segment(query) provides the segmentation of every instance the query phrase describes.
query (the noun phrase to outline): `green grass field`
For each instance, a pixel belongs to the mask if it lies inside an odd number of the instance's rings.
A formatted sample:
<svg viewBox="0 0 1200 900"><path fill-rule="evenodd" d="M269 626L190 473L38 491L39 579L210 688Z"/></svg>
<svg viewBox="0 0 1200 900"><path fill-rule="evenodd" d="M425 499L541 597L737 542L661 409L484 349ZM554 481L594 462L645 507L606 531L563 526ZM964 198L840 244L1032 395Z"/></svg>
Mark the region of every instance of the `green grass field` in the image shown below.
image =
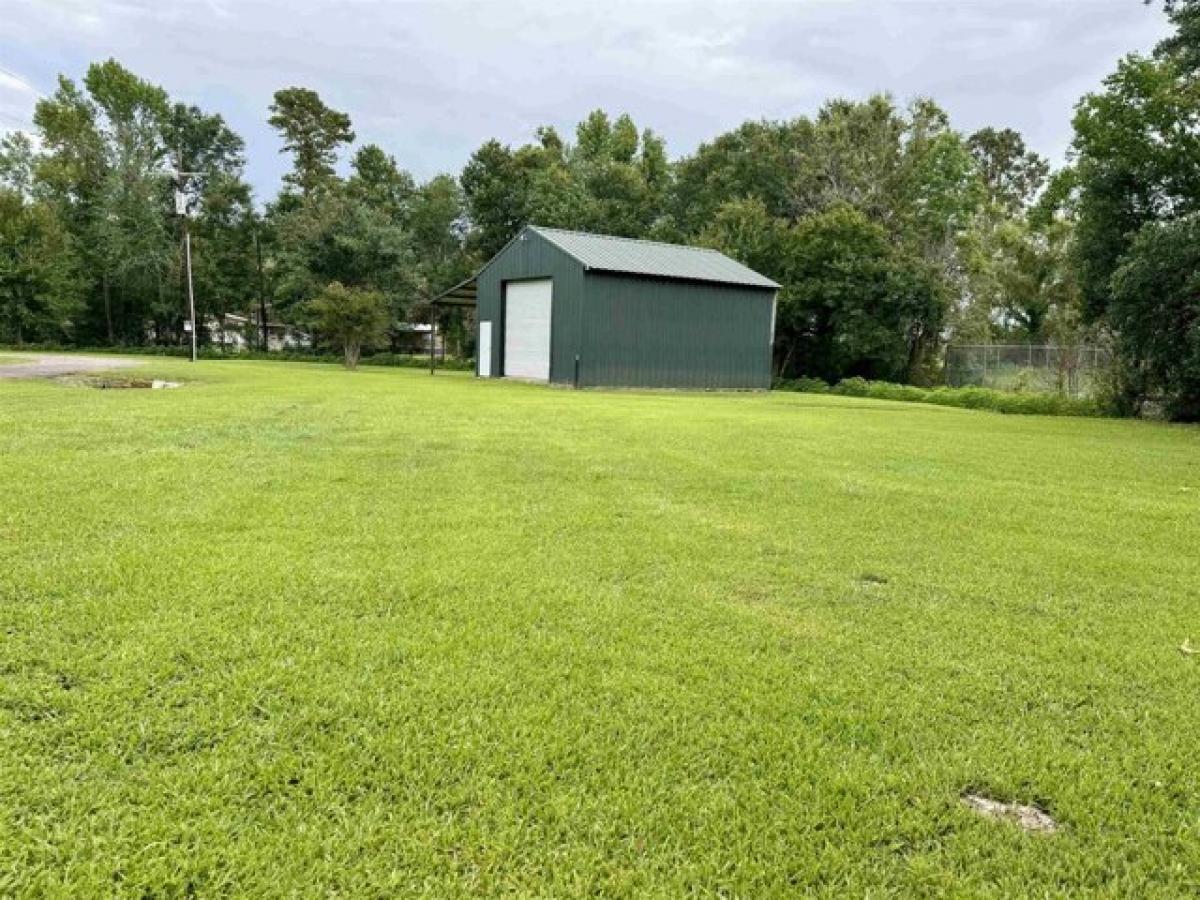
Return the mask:
<svg viewBox="0 0 1200 900"><path fill-rule="evenodd" d="M179 391L101 390L44 382L0 383L0 896L323 896L480 895L727 896L932 894L1178 896L1200 892L1200 658L1179 651L1186 638L1200 646L1200 430L1134 422L1020 417L828 396L571 391L403 371L268 363L150 361L136 375L187 379ZM1062 826L1045 836L976 815L960 801L965 790L1043 806Z"/></svg>

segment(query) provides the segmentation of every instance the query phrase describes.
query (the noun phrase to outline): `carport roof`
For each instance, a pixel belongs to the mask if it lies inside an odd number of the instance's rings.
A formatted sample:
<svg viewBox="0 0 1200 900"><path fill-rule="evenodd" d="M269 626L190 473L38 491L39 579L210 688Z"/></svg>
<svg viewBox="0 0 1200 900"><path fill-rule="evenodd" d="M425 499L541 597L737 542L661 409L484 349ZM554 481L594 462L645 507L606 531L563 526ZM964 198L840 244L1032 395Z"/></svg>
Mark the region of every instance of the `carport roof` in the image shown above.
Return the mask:
<svg viewBox="0 0 1200 900"><path fill-rule="evenodd" d="M434 306L475 306L477 302L477 276L473 275L438 295L432 302Z"/></svg>
<svg viewBox="0 0 1200 900"><path fill-rule="evenodd" d="M591 270L774 289L779 289L779 284L719 252L712 249L572 231L529 225L530 229Z"/></svg>

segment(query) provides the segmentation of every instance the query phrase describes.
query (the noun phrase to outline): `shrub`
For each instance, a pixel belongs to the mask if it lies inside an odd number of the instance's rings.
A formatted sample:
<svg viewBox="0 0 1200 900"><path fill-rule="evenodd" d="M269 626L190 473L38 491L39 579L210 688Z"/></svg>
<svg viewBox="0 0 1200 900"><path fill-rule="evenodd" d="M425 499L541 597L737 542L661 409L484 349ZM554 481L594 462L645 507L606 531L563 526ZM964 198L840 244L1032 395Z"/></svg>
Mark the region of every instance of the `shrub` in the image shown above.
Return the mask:
<svg viewBox="0 0 1200 900"><path fill-rule="evenodd" d="M863 378L859 377L853 377L840 380L832 389L833 393L850 396L865 397L869 395L870 387L870 382Z"/></svg>
<svg viewBox="0 0 1200 900"><path fill-rule="evenodd" d="M775 389L780 390L807 393L829 393L830 388L827 383L818 378L802 377L794 380L782 379L776 382Z"/></svg>
<svg viewBox="0 0 1200 900"><path fill-rule="evenodd" d="M1111 410L1094 400L1069 397L1065 394L1029 392L1013 393L978 387L953 388L949 387L923 388L915 386L868 380L856 377L842 380L831 388L820 380L805 378L779 382L776 387L780 390L813 393L833 393L846 396L905 402L922 402L941 406L992 411L1005 414L1075 416L1097 416L1110 414Z"/></svg>

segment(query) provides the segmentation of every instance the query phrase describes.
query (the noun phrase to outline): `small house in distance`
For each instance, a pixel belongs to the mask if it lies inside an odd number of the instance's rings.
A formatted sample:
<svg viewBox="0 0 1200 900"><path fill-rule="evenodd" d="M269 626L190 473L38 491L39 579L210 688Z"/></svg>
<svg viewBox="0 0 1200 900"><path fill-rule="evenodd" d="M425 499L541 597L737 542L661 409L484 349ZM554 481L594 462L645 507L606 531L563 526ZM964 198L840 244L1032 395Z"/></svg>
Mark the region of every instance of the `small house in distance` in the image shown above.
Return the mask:
<svg viewBox="0 0 1200 900"><path fill-rule="evenodd" d="M505 377L579 386L615 386L711 389L769 389L777 283L714 250L531 226L527 226L473 277L442 294L438 303L476 306L477 374L484 378Z"/></svg>

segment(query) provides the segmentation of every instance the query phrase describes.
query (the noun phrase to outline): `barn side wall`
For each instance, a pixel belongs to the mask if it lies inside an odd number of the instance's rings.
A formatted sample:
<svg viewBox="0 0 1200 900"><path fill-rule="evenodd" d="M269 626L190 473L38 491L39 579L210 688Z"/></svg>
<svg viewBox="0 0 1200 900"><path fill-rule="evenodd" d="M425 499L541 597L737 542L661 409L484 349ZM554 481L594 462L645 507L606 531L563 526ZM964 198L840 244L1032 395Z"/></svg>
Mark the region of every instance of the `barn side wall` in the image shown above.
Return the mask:
<svg viewBox="0 0 1200 900"><path fill-rule="evenodd" d="M477 322L491 320L493 336L491 371L494 377L504 376L503 361L504 331L503 285L508 280L553 278L550 381L560 383L572 383L574 379L574 361L580 346L581 302L583 291L583 267L574 259L532 231L526 231L497 254L479 274L477 284Z"/></svg>
<svg viewBox="0 0 1200 900"><path fill-rule="evenodd" d="M769 389L771 384L774 290L600 273L593 270L584 274L580 384L592 386L626 386L704 389Z"/></svg>

